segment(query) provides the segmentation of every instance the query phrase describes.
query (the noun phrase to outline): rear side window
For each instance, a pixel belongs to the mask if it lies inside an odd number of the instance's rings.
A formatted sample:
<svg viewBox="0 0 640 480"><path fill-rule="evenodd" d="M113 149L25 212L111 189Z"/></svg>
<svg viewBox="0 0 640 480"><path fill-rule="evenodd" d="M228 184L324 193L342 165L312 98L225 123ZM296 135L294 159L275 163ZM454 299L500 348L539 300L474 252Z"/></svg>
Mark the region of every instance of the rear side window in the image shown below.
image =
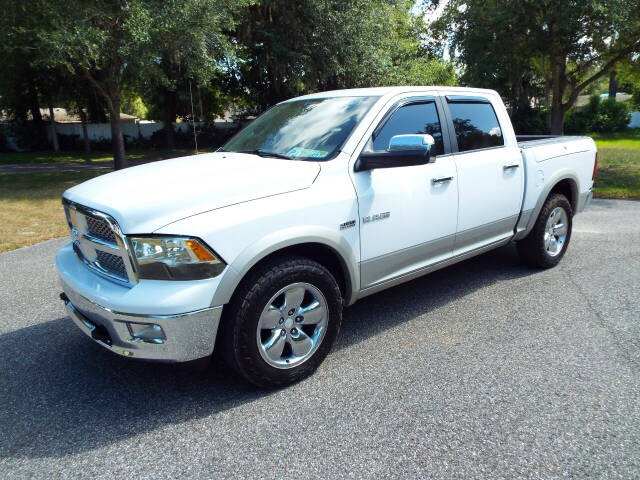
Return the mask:
<svg viewBox="0 0 640 480"><path fill-rule="evenodd" d="M497 118L494 110L490 103L461 102L449 103L449 107L453 122L459 150L461 152L484 148L500 146L504 145L503 135Z"/></svg>
<svg viewBox="0 0 640 480"><path fill-rule="evenodd" d="M428 134L432 136L435 141L431 151L433 155L438 155L443 153L443 145L441 125L436 109L435 102L430 102L418 103L406 105L396 110L373 139L373 151L384 151L388 149L390 139L395 135L410 134Z"/></svg>

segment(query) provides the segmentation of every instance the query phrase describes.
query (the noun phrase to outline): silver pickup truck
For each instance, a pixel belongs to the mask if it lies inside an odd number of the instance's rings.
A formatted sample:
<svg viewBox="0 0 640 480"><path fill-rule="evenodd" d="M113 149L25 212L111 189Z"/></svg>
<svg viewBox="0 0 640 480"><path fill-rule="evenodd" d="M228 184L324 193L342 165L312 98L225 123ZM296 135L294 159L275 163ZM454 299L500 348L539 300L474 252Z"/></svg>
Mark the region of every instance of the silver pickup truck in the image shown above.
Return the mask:
<svg viewBox="0 0 640 480"><path fill-rule="evenodd" d="M331 349L341 324L342 309L361 298L514 241L525 262L541 269L555 266L569 248L573 216L582 211L590 200L597 162L595 143L588 137L516 137L501 98L490 90L442 87L395 87L335 91L309 95L282 102L264 113L214 153L162 161L101 176L65 191L63 199L72 239L56 256L68 314L86 335L117 354L133 358L182 362L210 356L216 349L241 376L262 387L277 387L299 380L314 371Z"/></svg>

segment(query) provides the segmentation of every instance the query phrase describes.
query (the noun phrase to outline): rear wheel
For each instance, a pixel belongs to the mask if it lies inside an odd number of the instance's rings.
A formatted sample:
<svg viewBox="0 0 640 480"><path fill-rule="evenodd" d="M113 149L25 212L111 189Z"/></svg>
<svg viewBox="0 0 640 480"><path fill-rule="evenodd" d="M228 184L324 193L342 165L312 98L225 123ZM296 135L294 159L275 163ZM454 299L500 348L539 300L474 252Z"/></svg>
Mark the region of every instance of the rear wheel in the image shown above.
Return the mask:
<svg viewBox="0 0 640 480"><path fill-rule="evenodd" d="M295 382L311 374L324 359L330 350L339 331L342 315L342 299L337 283L328 270L316 262L303 258L277 259L270 261L251 274L241 286L231 302L227 304L222 333L222 348L227 362L248 381L261 387L276 388Z"/></svg>
<svg viewBox="0 0 640 480"><path fill-rule="evenodd" d="M567 198L561 194L552 194L547 198L532 230L527 237L517 243L518 252L523 261L532 267L541 268L551 268L558 264L567 250L571 236L572 228L572 208Z"/></svg>

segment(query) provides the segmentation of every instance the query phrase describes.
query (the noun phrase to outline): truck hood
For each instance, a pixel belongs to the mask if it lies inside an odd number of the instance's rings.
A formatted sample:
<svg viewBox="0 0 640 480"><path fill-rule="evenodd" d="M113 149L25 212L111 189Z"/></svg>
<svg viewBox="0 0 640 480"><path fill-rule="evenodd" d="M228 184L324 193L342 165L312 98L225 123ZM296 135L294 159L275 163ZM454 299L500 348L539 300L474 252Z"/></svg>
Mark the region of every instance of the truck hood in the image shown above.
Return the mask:
<svg viewBox="0 0 640 480"><path fill-rule="evenodd" d="M262 157L256 155L224 152L217 152L155 162L106 174L68 189L63 196L69 200L109 214L115 218L124 233L149 233L183 218L230 205L306 188L312 184L321 169L317 162L299 161Z"/></svg>

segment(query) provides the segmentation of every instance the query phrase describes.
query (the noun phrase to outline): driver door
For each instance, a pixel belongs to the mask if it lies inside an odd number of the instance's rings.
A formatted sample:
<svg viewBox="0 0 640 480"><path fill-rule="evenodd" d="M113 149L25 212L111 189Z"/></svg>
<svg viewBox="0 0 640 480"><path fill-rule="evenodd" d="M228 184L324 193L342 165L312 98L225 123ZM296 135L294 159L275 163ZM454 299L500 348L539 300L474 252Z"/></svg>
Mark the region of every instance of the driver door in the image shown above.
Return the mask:
<svg viewBox="0 0 640 480"><path fill-rule="evenodd" d="M426 269L433 264L450 258L453 250L457 223L458 205L458 188L456 167L449 148L448 135L443 135L444 118L439 101L436 97L416 97L402 100L390 108L374 130L363 151L386 151L392 136L405 134L431 134L436 142L432 147L430 164L377 169L352 173L359 204L361 251L361 288L365 289L386 283Z"/></svg>

